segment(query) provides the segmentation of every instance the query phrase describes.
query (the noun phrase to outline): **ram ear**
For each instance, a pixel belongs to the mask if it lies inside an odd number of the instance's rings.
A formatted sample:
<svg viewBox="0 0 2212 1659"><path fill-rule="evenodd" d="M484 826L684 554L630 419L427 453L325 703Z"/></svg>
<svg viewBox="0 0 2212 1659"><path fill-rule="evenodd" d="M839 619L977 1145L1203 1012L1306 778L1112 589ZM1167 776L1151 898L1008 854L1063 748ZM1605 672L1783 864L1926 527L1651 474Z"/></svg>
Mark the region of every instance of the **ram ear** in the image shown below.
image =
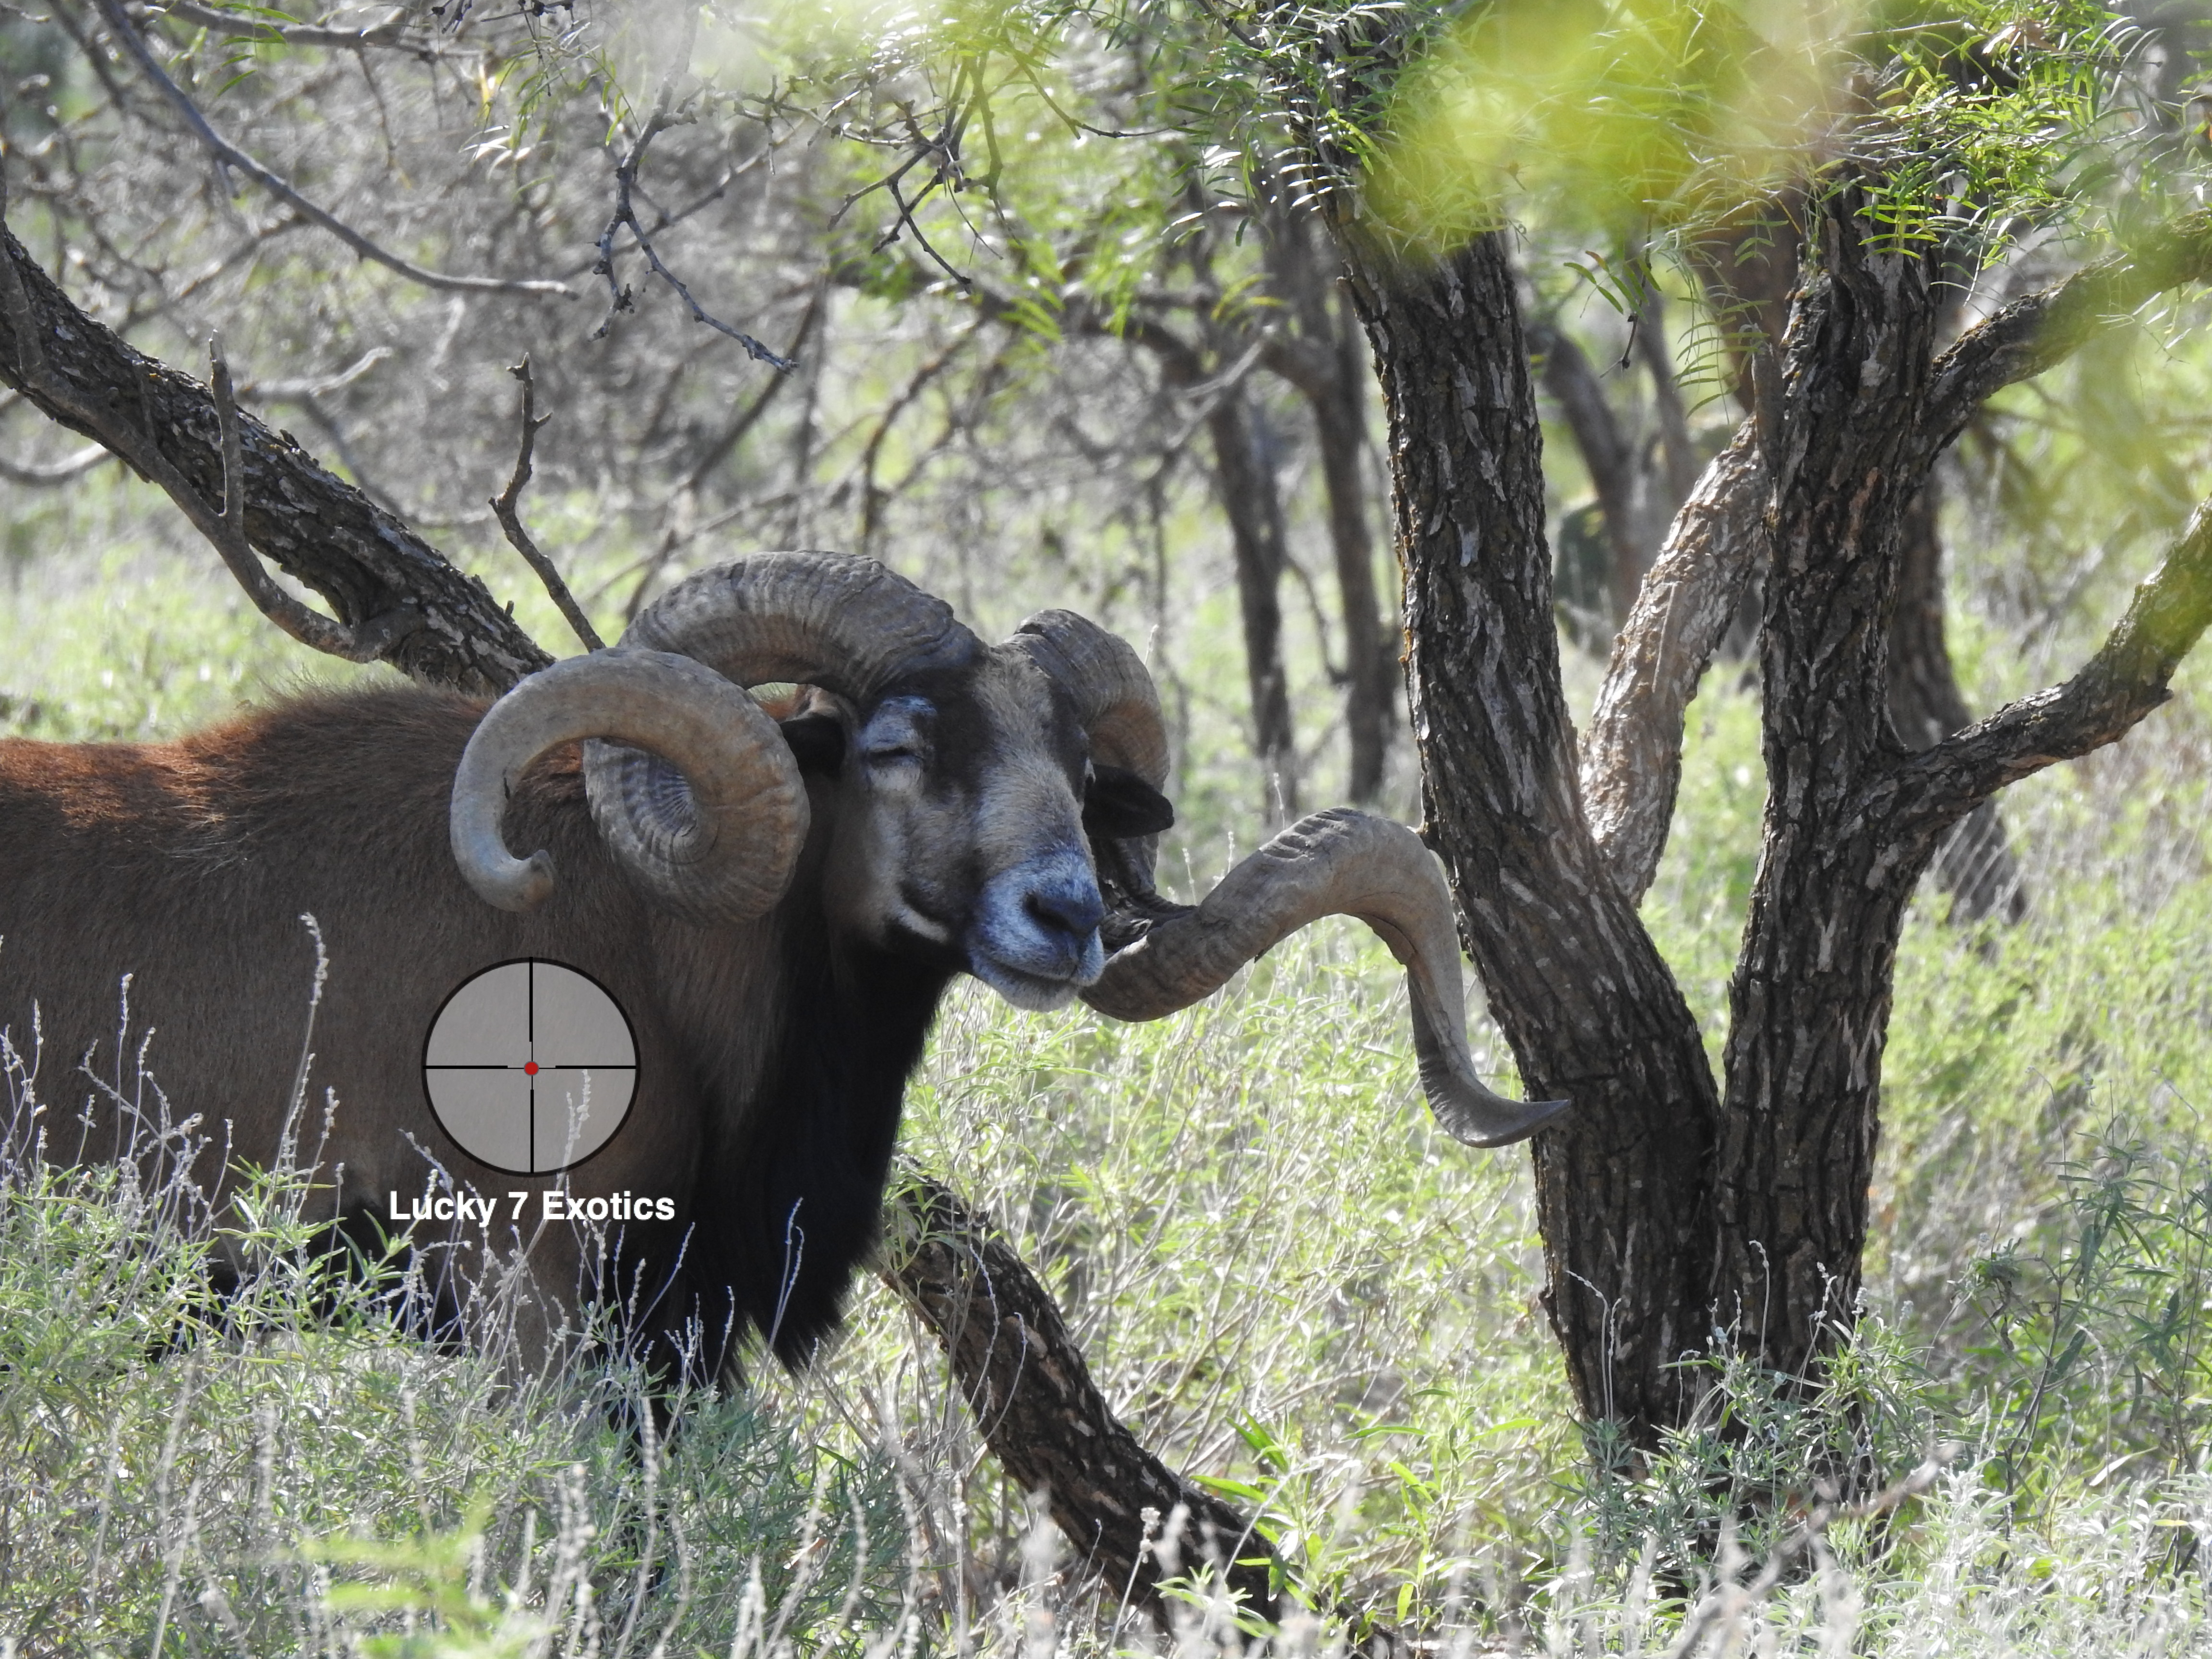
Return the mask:
<svg viewBox="0 0 2212 1659"><path fill-rule="evenodd" d="M1125 838L1163 833L1175 823L1174 808L1165 797L1133 772L1111 764L1094 763L1084 800L1083 823L1087 834L1096 837Z"/></svg>
<svg viewBox="0 0 2212 1659"><path fill-rule="evenodd" d="M811 714L780 723L779 728L802 775L834 776L841 770L848 743L843 724L832 714Z"/></svg>
<svg viewBox="0 0 2212 1659"><path fill-rule="evenodd" d="M802 775L835 776L842 767L847 746L845 704L833 695L818 687L789 683L772 683L749 687L750 696L775 720Z"/></svg>

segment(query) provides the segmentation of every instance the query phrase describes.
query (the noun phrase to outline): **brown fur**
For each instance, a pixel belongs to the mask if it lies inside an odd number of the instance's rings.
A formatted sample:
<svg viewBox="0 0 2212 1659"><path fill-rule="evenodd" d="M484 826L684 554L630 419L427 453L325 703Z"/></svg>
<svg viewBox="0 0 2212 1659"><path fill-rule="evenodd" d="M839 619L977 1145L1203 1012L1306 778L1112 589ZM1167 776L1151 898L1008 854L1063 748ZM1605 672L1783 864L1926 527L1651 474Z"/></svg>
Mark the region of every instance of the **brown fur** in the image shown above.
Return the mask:
<svg viewBox="0 0 2212 1659"><path fill-rule="evenodd" d="M39 1085L50 1158L109 1158L126 1136L113 1100L93 1079L134 1095L139 1054L177 1115L198 1112L235 1156L265 1166L275 1158L301 1050L315 957L301 913L315 915L328 948L330 976L315 1027L306 1145L314 1146L326 1089L337 1100L323 1178L343 1174L336 1209L381 1217L390 1192L421 1194L432 1172L407 1136L437 1154L459 1183L489 1194L552 1184L485 1170L442 1136L428 1109L420 1069L423 1036L445 995L478 969L520 956L548 957L584 969L615 994L635 1025L641 1065L630 1119L610 1146L567 1177L578 1197L628 1190L675 1197L687 1219L702 1139L699 1055L738 1097L758 1076L773 1006L762 998L773 917L702 962L660 948L672 924L650 912L602 855L586 810L574 749L535 769L509 812L515 844L551 849L562 882L538 913L512 915L483 904L461 882L447 845L447 801L455 768L483 705L453 696L412 689L300 700L165 746L0 743L0 1023L27 1055L37 1012ZM556 1226L539 1239L532 1262L544 1289L538 1316L554 1324L573 1300L580 1260L574 1233ZM121 978L128 973L129 1027L118 1033ZM751 1008L757 1023L728 1021L730 1008Z"/></svg>

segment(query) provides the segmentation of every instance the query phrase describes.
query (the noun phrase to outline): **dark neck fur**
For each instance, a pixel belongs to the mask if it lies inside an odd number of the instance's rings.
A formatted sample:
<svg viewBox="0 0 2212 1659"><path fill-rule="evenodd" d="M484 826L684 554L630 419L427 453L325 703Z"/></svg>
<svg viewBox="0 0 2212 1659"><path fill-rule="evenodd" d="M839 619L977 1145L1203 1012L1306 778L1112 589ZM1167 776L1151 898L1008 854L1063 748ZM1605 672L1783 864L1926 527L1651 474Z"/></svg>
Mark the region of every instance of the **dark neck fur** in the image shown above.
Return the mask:
<svg viewBox="0 0 2212 1659"><path fill-rule="evenodd" d="M918 1063L951 969L878 951L836 949L817 931L808 937L787 941L788 998L782 1030L743 1144L711 1160L695 1205L694 1273L710 1331L719 1334L726 1285L740 1321L763 1337L785 1364L801 1364L836 1324L852 1276L878 1237L882 1197L908 1077Z"/></svg>

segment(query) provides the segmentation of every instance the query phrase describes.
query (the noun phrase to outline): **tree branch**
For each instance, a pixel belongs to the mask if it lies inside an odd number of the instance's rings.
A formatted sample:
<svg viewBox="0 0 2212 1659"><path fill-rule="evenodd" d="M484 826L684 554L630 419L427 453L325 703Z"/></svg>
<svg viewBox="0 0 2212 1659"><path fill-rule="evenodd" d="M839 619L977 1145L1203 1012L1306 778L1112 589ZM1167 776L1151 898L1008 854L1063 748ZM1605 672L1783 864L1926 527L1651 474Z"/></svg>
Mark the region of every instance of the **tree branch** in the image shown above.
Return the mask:
<svg viewBox="0 0 2212 1659"><path fill-rule="evenodd" d="M1875 786L1870 811L1896 814L1901 845L1941 834L1998 790L2047 767L2112 743L2169 698L2171 677L2212 622L2212 501L2201 506L2160 566L2137 588L2128 611L2093 658L2066 683L2019 700L1904 762Z"/></svg>
<svg viewBox="0 0 2212 1659"><path fill-rule="evenodd" d="M1625 897L1638 903L1652 880L1668 838L1679 786L1686 711L1764 558L1767 477L1753 422L1747 419L1727 449L1714 459L1676 518L1614 645L1583 747L1580 785L1600 854Z"/></svg>
<svg viewBox="0 0 2212 1659"><path fill-rule="evenodd" d="M2054 287L2018 300L1959 338L1936 362L1930 398L1921 420L1922 444L1931 459L1950 445L1990 395L2005 387L2044 373L2097 336L2119 326L2158 293L2212 276L2212 212L2200 212L2160 228L2136 247L2086 267Z"/></svg>
<svg viewBox="0 0 2212 1659"><path fill-rule="evenodd" d="M250 544L325 599L356 643L374 642L377 655L413 677L478 692L500 690L550 659L473 579L463 575L407 526L324 469L286 434L274 433L250 415L234 415L245 492L244 535ZM221 412L208 388L143 355L78 309L4 229L0 229L0 378L52 418L99 443L166 491L209 539L222 546L218 503L225 492Z"/></svg>
<svg viewBox="0 0 2212 1659"><path fill-rule="evenodd" d="M556 282L454 276L427 270L391 253L301 194L289 182L222 137L179 86L167 75L125 14L120 0L94 0L99 10L118 43L181 116L199 142L221 162L242 173L362 255L421 285L447 291L535 295L574 298L573 290Z"/></svg>
<svg viewBox="0 0 2212 1659"><path fill-rule="evenodd" d="M1613 617L1626 617L1632 609L1641 580L1644 547L1639 545L1634 453L1607 398L1598 374L1576 342L1549 319L1532 318L1527 328L1531 352L1543 359L1542 385L1559 405L1597 497L1611 556L1608 581Z"/></svg>
<svg viewBox="0 0 2212 1659"><path fill-rule="evenodd" d="M448 55L445 46L432 37L404 33L405 10L398 9L383 21L357 31L296 23L276 23L262 17L239 16L191 0L160 0L158 13L227 37L290 45L349 49L382 48L402 50L426 62Z"/></svg>
<svg viewBox="0 0 2212 1659"><path fill-rule="evenodd" d="M893 1236L878 1273L937 1335L966 1401L1006 1474L1024 1491L1045 1491L1054 1522L1111 1592L1127 1593L1159 1612L1163 1561L1170 1573L1212 1564L1247 1607L1273 1620L1279 1618L1288 1570L1267 1539L1231 1505L1174 1474L1136 1439L1100 1394L1049 1293L1012 1249L945 1187L908 1170L892 1207ZM1365 1651L1402 1656L1413 1651L1397 1635L1346 1607L1337 1610Z"/></svg>
<svg viewBox="0 0 2212 1659"><path fill-rule="evenodd" d="M588 651L604 650L605 645L550 559L539 549L521 523L518 505L520 494L532 477L535 434L552 417L535 416L533 379L526 356L509 371L521 382L520 439L515 469L503 493L489 502L508 541L536 573L568 623Z"/></svg>
<svg viewBox="0 0 2212 1659"><path fill-rule="evenodd" d="M660 258L644 225L638 220L632 198L637 171L654 138L662 131L690 118L673 116L667 106L670 84L664 82L656 103L634 146L616 163L616 205L598 240L599 259L591 269L606 280L611 296L608 312L591 337L605 338L618 313L633 308L632 290L617 283L614 270L614 238L626 226L653 272L677 293L695 319L738 342L752 358L786 374L798 367L794 360L779 355L751 335L725 323L706 312L684 284Z"/></svg>

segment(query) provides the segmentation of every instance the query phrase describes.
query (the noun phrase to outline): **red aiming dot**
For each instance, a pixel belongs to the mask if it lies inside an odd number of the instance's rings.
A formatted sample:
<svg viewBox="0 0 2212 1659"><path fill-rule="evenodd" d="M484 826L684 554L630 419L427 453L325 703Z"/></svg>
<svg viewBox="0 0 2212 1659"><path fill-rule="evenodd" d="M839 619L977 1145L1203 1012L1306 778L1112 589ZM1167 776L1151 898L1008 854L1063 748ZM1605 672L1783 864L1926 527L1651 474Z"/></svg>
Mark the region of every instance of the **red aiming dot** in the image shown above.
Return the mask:
<svg viewBox="0 0 2212 1659"><path fill-rule="evenodd" d="M538 1073L539 1068L535 1061L526 1062L523 1068L526 1075L534 1076Z"/></svg>

